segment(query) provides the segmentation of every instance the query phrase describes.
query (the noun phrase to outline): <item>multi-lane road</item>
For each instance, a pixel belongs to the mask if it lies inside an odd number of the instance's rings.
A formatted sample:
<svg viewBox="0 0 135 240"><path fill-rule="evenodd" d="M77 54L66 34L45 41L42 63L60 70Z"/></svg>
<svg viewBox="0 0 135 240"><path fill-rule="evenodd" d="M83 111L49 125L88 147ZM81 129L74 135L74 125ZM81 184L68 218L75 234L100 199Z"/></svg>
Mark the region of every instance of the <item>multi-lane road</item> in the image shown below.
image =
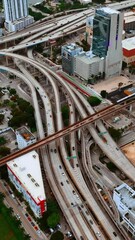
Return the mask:
<svg viewBox="0 0 135 240"><path fill-rule="evenodd" d="M34 149L40 148L43 164L46 174L47 179L68 223L72 230L77 240L93 240L98 239L107 240L111 239L128 240L129 238L120 224L119 219L119 215L115 206L112 201L111 196L109 196L113 211L109 209L100 195L96 186L97 182L101 184L103 188L107 190L105 178L103 183L95 173L92 162L95 157L91 151L91 145L96 142L99 147L113 163L114 162L134 183L135 177L134 167L129 162L107 132L106 136L107 144L99 137L99 133L106 131L101 119L108 114L122 109L129 105L111 105L96 114L84 97L73 86L69 86L58 74L37 59L29 48L37 44L69 34L84 26L86 18L94 13L94 9L89 9L75 14L71 12L70 16L58 16L55 21L49 17L45 25L44 20L39 22L24 30L0 39L3 48L0 53L0 57L11 57L19 70L7 67L0 66L0 69L11 72L16 75L27 84L31 92L31 96L35 110L35 116L39 141L25 149L19 151L1 160L0 166L11 160ZM37 81L29 70L31 67L42 74L49 83L54 97L53 102L53 106L49 95L45 88ZM69 116L70 126L63 129L63 121L61 111L60 93L61 91L69 107ZM116 9L123 8L133 5L135 1L130 0L111 5ZM44 120L41 115L36 94L37 90L43 103L44 109ZM23 48L28 48L28 57L23 56L9 52L16 51ZM6 45L9 41L13 41L22 37L27 38L15 46L11 44L8 49ZM82 137L80 148L78 148L78 144L80 132ZM87 137L90 141L87 146L84 136L87 131ZM68 162L67 158L69 155L77 157ZM82 152L82 158L78 157L78 151ZM47 137L44 139L44 131L46 131ZM67 141L70 148L70 150L67 149ZM42 119L45 123L45 130L44 128ZM97 130L93 123L96 122ZM90 182L88 187L87 178Z"/></svg>

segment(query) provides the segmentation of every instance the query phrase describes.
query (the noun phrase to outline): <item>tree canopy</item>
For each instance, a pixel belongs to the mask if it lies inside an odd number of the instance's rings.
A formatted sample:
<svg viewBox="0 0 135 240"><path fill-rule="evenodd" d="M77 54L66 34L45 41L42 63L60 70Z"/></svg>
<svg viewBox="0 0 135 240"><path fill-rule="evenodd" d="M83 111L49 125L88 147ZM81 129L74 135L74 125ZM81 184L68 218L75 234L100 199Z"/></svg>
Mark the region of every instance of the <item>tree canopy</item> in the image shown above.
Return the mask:
<svg viewBox="0 0 135 240"><path fill-rule="evenodd" d="M4 136L0 137L0 146L5 144L7 142L5 138L3 137Z"/></svg>
<svg viewBox="0 0 135 240"><path fill-rule="evenodd" d="M0 125L2 123L4 119L4 115L2 114L0 114Z"/></svg>
<svg viewBox="0 0 135 240"><path fill-rule="evenodd" d="M9 154L10 154L10 148L3 146L1 147L0 148L0 157L3 157Z"/></svg>
<svg viewBox="0 0 135 240"><path fill-rule="evenodd" d="M47 225L52 228L55 228L56 226L60 221L60 217L59 213L55 213L55 212L51 214L47 219Z"/></svg>
<svg viewBox="0 0 135 240"><path fill-rule="evenodd" d="M104 98L106 98L108 94L106 91L107 90L102 90L100 93L100 95Z"/></svg>
<svg viewBox="0 0 135 240"><path fill-rule="evenodd" d="M69 109L68 105L64 105L64 107L63 105L61 109L62 113L63 121L65 126L68 126L69 124Z"/></svg>
<svg viewBox="0 0 135 240"><path fill-rule="evenodd" d="M87 100L91 106L98 106L101 102L102 101L98 98L94 96L91 96L87 98Z"/></svg>
<svg viewBox="0 0 135 240"><path fill-rule="evenodd" d="M110 134L115 141L117 141L121 138L122 132L122 130L120 129L116 129L112 127L111 126L108 130Z"/></svg>
<svg viewBox="0 0 135 240"><path fill-rule="evenodd" d="M58 232L53 233L50 239L51 240L63 240L64 238L63 232L62 234L60 231L56 231Z"/></svg>

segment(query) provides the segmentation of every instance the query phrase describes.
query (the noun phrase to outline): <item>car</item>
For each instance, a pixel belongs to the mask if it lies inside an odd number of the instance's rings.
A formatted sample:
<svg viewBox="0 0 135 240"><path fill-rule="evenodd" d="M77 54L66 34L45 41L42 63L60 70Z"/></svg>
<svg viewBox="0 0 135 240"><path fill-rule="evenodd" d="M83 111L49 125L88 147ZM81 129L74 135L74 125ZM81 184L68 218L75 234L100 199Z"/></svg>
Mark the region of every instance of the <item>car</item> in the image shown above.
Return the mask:
<svg viewBox="0 0 135 240"><path fill-rule="evenodd" d="M117 235L114 231L113 233L116 238Z"/></svg>
<svg viewBox="0 0 135 240"><path fill-rule="evenodd" d="M18 214L16 214L17 219L20 219L20 215Z"/></svg>
<svg viewBox="0 0 135 240"><path fill-rule="evenodd" d="M28 220L31 222L32 221L30 217L28 217Z"/></svg>
<svg viewBox="0 0 135 240"><path fill-rule="evenodd" d="M49 229L52 234L54 231L54 229L50 228Z"/></svg>
<svg viewBox="0 0 135 240"><path fill-rule="evenodd" d="M35 224L32 222L31 223L31 224L34 228Z"/></svg>
<svg viewBox="0 0 135 240"><path fill-rule="evenodd" d="M37 230L37 234L40 235L41 235L41 231L39 230Z"/></svg>
<svg viewBox="0 0 135 240"><path fill-rule="evenodd" d="M59 165L59 168L62 169L61 165Z"/></svg>
<svg viewBox="0 0 135 240"><path fill-rule="evenodd" d="M28 217L28 215L29 214L25 213L25 216Z"/></svg>
<svg viewBox="0 0 135 240"><path fill-rule="evenodd" d="M78 195L76 195L77 199L80 199Z"/></svg>
<svg viewBox="0 0 135 240"><path fill-rule="evenodd" d="M61 225L59 224L57 224L57 228L60 229L61 229Z"/></svg>
<svg viewBox="0 0 135 240"><path fill-rule="evenodd" d="M62 187L64 185L62 181L61 183Z"/></svg>
<svg viewBox="0 0 135 240"><path fill-rule="evenodd" d="M38 227L36 226L34 226L34 228L37 232L38 231Z"/></svg>
<svg viewBox="0 0 135 240"><path fill-rule="evenodd" d="M58 150L54 149L54 153L57 153L57 151Z"/></svg>
<svg viewBox="0 0 135 240"><path fill-rule="evenodd" d="M62 173L63 177L65 174L66 173Z"/></svg>
<svg viewBox="0 0 135 240"><path fill-rule="evenodd" d="M76 194L74 190L72 191L74 195Z"/></svg>
<svg viewBox="0 0 135 240"><path fill-rule="evenodd" d="M66 235L66 236L71 237L72 237L72 233L68 231Z"/></svg>

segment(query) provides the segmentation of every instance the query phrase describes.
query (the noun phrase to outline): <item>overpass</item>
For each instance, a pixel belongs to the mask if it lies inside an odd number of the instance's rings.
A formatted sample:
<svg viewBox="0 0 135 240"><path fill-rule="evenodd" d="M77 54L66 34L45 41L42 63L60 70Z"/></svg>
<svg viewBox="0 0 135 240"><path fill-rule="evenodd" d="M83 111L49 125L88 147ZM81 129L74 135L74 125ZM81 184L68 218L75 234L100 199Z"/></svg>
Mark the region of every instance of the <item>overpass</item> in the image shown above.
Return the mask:
<svg viewBox="0 0 135 240"><path fill-rule="evenodd" d="M87 128L87 125L96 121L97 120L101 119L106 116L110 114L110 112L113 113L122 109L126 107L135 102L135 100L132 101L121 105L117 104L112 104L114 105L109 106L98 112L91 115L92 116L86 117L86 118L63 129L41 140L40 140L33 144L12 154L1 159L0 162L0 166L1 166L14 159L31 151L39 148L52 142L52 141L56 141L56 140L69 134L72 132L76 131L81 128L86 126Z"/></svg>

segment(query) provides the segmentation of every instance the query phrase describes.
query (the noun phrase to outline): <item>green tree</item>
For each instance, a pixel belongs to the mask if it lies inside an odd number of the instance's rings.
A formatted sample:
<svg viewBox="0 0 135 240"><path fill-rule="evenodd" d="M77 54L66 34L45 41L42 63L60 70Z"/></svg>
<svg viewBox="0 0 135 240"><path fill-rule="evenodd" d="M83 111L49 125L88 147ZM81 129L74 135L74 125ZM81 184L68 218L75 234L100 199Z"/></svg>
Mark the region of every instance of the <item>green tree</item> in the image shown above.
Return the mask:
<svg viewBox="0 0 135 240"><path fill-rule="evenodd" d="M100 95L104 98L106 98L108 94L106 91L107 90L102 90L100 93Z"/></svg>
<svg viewBox="0 0 135 240"><path fill-rule="evenodd" d="M127 69L127 62L126 64L123 60L122 65L122 69L123 71L126 67Z"/></svg>
<svg viewBox="0 0 135 240"><path fill-rule="evenodd" d="M4 115L2 114L0 114L0 124L2 124L4 119Z"/></svg>
<svg viewBox="0 0 135 240"><path fill-rule="evenodd" d="M112 127L111 126L108 130L110 134L115 141L118 141L121 137L123 131L120 129L116 129Z"/></svg>
<svg viewBox="0 0 135 240"><path fill-rule="evenodd" d="M9 90L10 95L15 95L16 94L16 90L12 88Z"/></svg>
<svg viewBox="0 0 135 240"><path fill-rule="evenodd" d="M1 147L0 148L0 156L3 157L9 154L10 154L10 148L3 146Z"/></svg>
<svg viewBox="0 0 135 240"><path fill-rule="evenodd" d="M58 223L59 223L60 219L60 215L59 214L54 212L54 213L51 214L47 219L47 223L49 227L55 228Z"/></svg>
<svg viewBox="0 0 135 240"><path fill-rule="evenodd" d="M58 232L53 233L50 239L51 240L63 240L64 238L63 232L62 234L60 231L56 231Z"/></svg>
<svg viewBox="0 0 135 240"><path fill-rule="evenodd" d="M100 104L101 102L102 101L98 98L94 96L91 96L87 98L87 100L91 106L96 106Z"/></svg>
<svg viewBox="0 0 135 240"><path fill-rule="evenodd" d="M8 178L7 166L5 165L3 166L1 166L0 169L0 173L1 179L3 179L7 180Z"/></svg>
<svg viewBox="0 0 135 240"><path fill-rule="evenodd" d="M62 110L62 115L65 127L66 126L70 125L69 124L69 109L68 105L64 105L63 107L62 105L61 112Z"/></svg>
<svg viewBox="0 0 135 240"><path fill-rule="evenodd" d="M3 101L3 105L6 106L9 104L10 100L8 99L6 99Z"/></svg>
<svg viewBox="0 0 135 240"><path fill-rule="evenodd" d="M113 172L114 172L118 169L117 168L114 164L115 163L110 162L106 164L108 169Z"/></svg>
<svg viewBox="0 0 135 240"><path fill-rule="evenodd" d="M0 137L0 146L5 144L7 142L5 138L3 137L4 136Z"/></svg>

